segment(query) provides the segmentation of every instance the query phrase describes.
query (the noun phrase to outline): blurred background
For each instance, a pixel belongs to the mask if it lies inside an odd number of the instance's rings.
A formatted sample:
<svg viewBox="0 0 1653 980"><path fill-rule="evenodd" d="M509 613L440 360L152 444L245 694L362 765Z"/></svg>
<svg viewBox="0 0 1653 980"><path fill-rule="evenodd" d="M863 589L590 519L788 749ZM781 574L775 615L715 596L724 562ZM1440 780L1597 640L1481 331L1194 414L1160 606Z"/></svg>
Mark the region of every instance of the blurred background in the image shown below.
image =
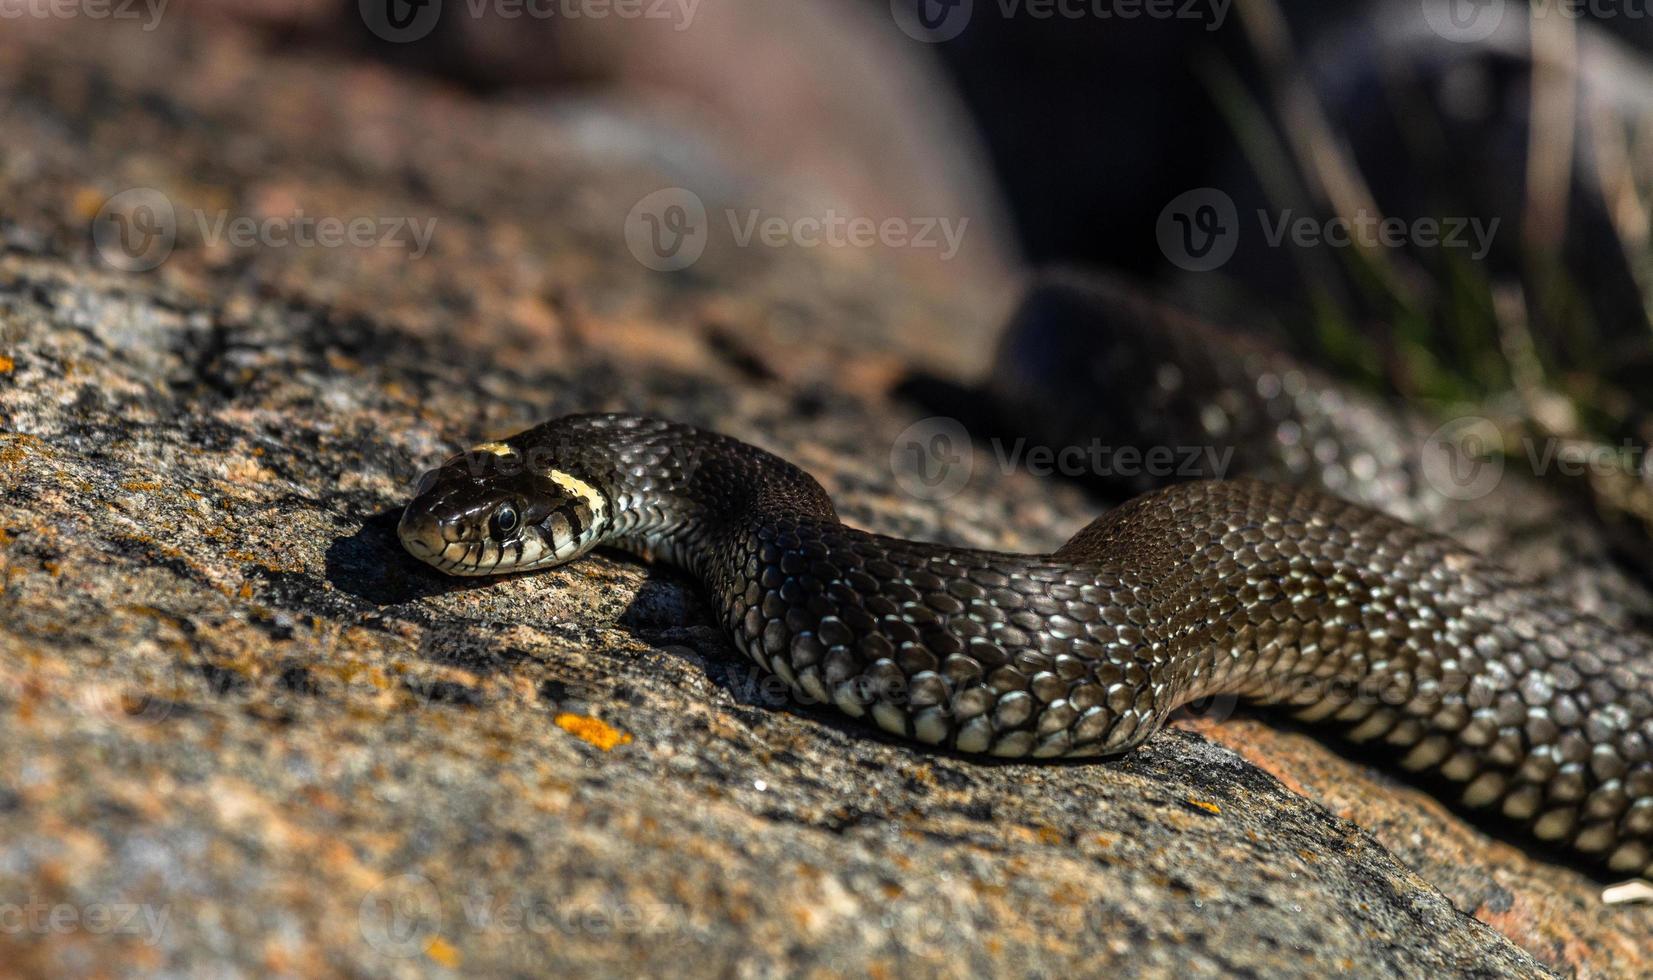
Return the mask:
<svg viewBox="0 0 1653 980"><path fill-rule="evenodd" d="M1285 344L1372 389L1447 413L1467 406L1523 432L1621 451L1649 442L1649 103L1653 25L1637 0L1523 3L1509 0L385 0L17 0L5 8L12 37L55 33L66 57L101 57L104 71L136 83L104 96L143 98L144 85L177 84L222 108L261 84L246 74L254 50L289 65L349 66L331 118L282 99L277 78L240 110L268 100L321 157L331 133L375 165L404 200L440 195L409 160L433 160L445 142L460 187L465 153L509 151L522 181L519 220L568 222L562 204L574 200L603 246L624 244L652 276L616 288L692 294L718 262L770 240L840 252L812 277L852 268L954 294L961 310L953 330L932 331L856 314L855 300L834 305L833 330L895 332L914 362L978 372L1028 270L1057 264L1112 271L1214 317ZM255 215L290 205L274 157L231 144L207 153L226 172L181 174L166 164L167 137L126 128L118 173L98 173L70 209L93 211L127 185L159 188L174 205L205 186ZM541 120L550 128L489 133L493 149L481 151L473 130L443 132L446 100L509 107L500 128ZM1645 522L1653 511L1643 480L1619 466L1586 488L1606 510ZM782 277L765 290L754 279L735 304L764 304L780 335L811 333L821 318L787 313L799 292ZM569 156L651 173L600 203L557 163ZM577 263L559 255L539 277L551 309L524 319L525 342L552 320ZM329 296L382 310L384 294L358 269ZM417 103L428 143L410 146L382 107ZM175 245L223 265L225 251L185 221ZM480 217L484 192L473 186L443 202ZM36 63L19 91L66 84Z"/></svg>

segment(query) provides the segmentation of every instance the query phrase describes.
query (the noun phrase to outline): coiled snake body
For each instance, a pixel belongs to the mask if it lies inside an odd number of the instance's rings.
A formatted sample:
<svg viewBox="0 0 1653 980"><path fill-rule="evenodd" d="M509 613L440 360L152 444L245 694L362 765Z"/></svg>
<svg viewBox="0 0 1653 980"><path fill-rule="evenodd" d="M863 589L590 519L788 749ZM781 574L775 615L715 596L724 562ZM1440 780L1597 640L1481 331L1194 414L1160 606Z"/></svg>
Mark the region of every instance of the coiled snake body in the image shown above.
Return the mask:
<svg viewBox="0 0 1653 980"><path fill-rule="evenodd" d="M452 574L495 574L559 564L602 544L681 566L704 584L736 645L808 703L828 703L901 736L963 752L1042 757L1120 754L1145 740L1183 703L1223 692L1283 705L1341 726L1349 738L1392 745L1399 765L1456 782L1467 805L1491 808L1615 871L1648 874L1653 863L1653 643L1610 626L1444 537L1321 492L1248 480L1191 482L1146 494L1105 514L1049 555L1020 555L948 547L871 534L839 523L827 493L802 470L752 445L686 426L634 415L567 416L455 457L427 476L398 529L409 552Z"/></svg>

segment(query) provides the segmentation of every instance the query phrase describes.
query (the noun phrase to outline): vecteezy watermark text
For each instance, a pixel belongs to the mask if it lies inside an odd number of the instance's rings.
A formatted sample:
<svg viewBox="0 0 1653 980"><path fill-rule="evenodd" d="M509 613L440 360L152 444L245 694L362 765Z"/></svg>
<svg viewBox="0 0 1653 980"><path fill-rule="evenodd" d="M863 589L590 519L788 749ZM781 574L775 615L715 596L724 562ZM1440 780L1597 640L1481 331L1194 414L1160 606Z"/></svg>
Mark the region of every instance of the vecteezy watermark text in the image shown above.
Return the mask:
<svg viewBox="0 0 1653 980"><path fill-rule="evenodd" d="M1446 708L1474 710L1493 706L1503 692L1485 677L1458 672L1436 677L1418 677L1402 671L1361 672L1348 669L1327 674L1296 669L1285 674L1257 679L1247 686L1245 696L1224 692L1186 702L1177 709L1178 716L1220 721L1230 717L1241 703L1288 705L1298 708L1316 707L1328 715L1358 705L1369 709L1404 708L1416 717L1428 717ZM831 703L846 709L871 709L877 705L924 708L938 703L971 686L906 675L900 670L870 670L852 657L797 674L801 681L789 680L756 664L729 678L732 691L745 702L770 707L794 704L813 706ZM1282 561L1276 570L1281 575L1288 573Z"/></svg>
<svg viewBox="0 0 1653 980"><path fill-rule="evenodd" d="M1461 43L1477 43L1491 37L1504 24L1506 12L1512 9L1518 21L1541 21L1553 17L1575 20L1588 19L1593 21L1644 20L1653 15L1653 4L1646 0L1488 0L1420 0L1425 23L1442 38Z"/></svg>
<svg viewBox="0 0 1653 980"><path fill-rule="evenodd" d="M690 27L701 0L464 0L469 15L476 19L489 14L505 19L529 18L534 19L598 20L611 18L623 20L657 20L670 21L674 30L681 31Z"/></svg>
<svg viewBox="0 0 1653 980"><path fill-rule="evenodd" d="M866 248L881 246L889 248L935 249L943 260L954 258L959 250L969 219L961 218L955 222L946 217L882 218L843 215L829 208L820 216L784 217L764 214L757 208L740 213L728 208L726 214L732 238L738 247L747 248L755 241L768 248L794 247L811 248L820 246Z"/></svg>
<svg viewBox="0 0 1653 980"><path fill-rule="evenodd" d="M440 474L440 469L462 465L472 477L495 476L512 477L524 474L541 474L559 467L558 460L576 458L580 449L560 440L548 445L537 444L521 449L499 442L483 443L448 457L439 468L424 473L415 489L415 495L423 494ZM703 461L705 454L701 448L674 445L664 452L682 478L689 479Z"/></svg>
<svg viewBox="0 0 1653 980"><path fill-rule="evenodd" d="M1510 465L1541 478L1555 475L1568 479L1592 479L1618 476L1643 482L1653 479L1653 448L1629 439L1613 444L1575 438L1508 434L1491 420L1480 416L1464 416L1448 420L1427 436L1420 447L1424 476L1433 489L1452 500L1477 500L1495 491Z"/></svg>
<svg viewBox="0 0 1653 980"><path fill-rule="evenodd" d="M97 935L128 935L140 937L145 945L154 946L162 940L170 918L170 906L120 902L79 904L32 899L22 903L0 902L0 934L62 935L79 932Z"/></svg>
<svg viewBox="0 0 1653 980"><path fill-rule="evenodd" d="M1488 256L1502 219L1465 216L1402 218L1359 209L1353 215L1325 217L1300 214L1289 208L1274 213L1262 208L1256 211L1260 242L1267 247L1393 249L1458 249L1467 251L1471 259L1478 262ZM1178 268L1200 272L1218 269L1233 256L1243 236L1242 219L1231 197L1219 189L1207 187L1183 192L1166 205L1159 217L1155 234L1162 253Z"/></svg>
<svg viewBox="0 0 1653 980"><path fill-rule="evenodd" d="M690 919L686 908L678 904L589 901L555 901L531 895L502 895L476 889L458 898L458 917L451 916L437 887L422 874L402 874L385 879L365 894L358 908L358 926L366 942L383 955L406 958L426 951L452 927L467 932L501 935L538 934L672 937L682 942L689 938Z"/></svg>
<svg viewBox="0 0 1653 980"><path fill-rule="evenodd" d="M898 27L911 38L926 43L936 43L957 38L980 11L1007 20L1019 17L1034 20L1088 20L1129 22L1141 20L1176 20L1204 23L1206 31L1216 31L1224 23L1233 0L991 0L891 0L891 14Z"/></svg>
<svg viewBox="0 0 1653 980"><path fill-rule="evenodd" d="M192 220L198 240L208 246L224 245L235 249L264 248L386 249L405 250L411 259L426 255L437 227L436 217L312 215L300 207L286 214L260 216L236 215L226 210L191 209L182 213ZM166 195L152 188L133 188L109 197L92 220L92 241L99 255L109 266L130 272L149 271L167 260L176 244L180 228L180 212Z"/></svg>
<svg viewBox="0 0 1653 980"><path fill-rule="evenodd" d="M31 19L50 19L65 20L81 18L91 20L127 20L146 19L141 28L145 33L154 30L164 13L168 0L0 0L0 20Z"/></svg>
<svg viewBox="0 0 1653 980"><path fill-rule="evenodd" d="M1098 437L1086 443L1060 446L1030 445L1026 439L1019 438L1007 444L1001 439L990 440L1001 472L1023 469L1035 476L1085 477L1144 476L1166 479L1192 479L1217 475L1227 471L1234 447L1198 446L1119 446L1108 444Z"/></svg>
<svg viewBox="0 0 1653 980"><path fill-rule="evenodd" d="M1323 244L1331 247L1396 248L1411 246L1422 248L1468 248L1472 259L1479 261L1487 255L1501 219L1494 217L1484 222L1479 217L1420 218L1407 220L1392 216L1377 215L1362 209L1351 218L1335 217L1325 220L1298 215L1286 208L1272 221L1266 211L1257 211L1269 247L1278 248L1289 237L1292 244L1299 247L1315 247Z"/></svg>
<svg viewBox="0 0 1653 980"><path fill-rule="evenodd" d="M969 225L969 217L917 216L871 216L846 214L830 208L819 214L793 215L768 214L759 208L726 208L722 215L730 243L737 248L882 248L935 253L941 260L951 260L959 252ZM685 188L675 187L652 192L638 201L627 215L623 231L627 247L640 263L655 271L679 271L693 265L702 255L718 223L712 220L700 196Z"/></svg>
<svg viewBox="0 0 1653 980"><path fill-rule="evenodd" d="M474 891L459 899L463 920L470 930L512 933L560 933L566 935L667 935L684 933L687 916L683 906L666 903L567 903L525 895L500 896L486 891Z"/></svg>
<svg viewBox="0 0 1653 980"><path fill-rule="evenodd" d="M678 32L691 26L701 0L465 0L449 8L461 12L473 19L494 18L508 21L521 19L546 20L589 20L666 21ZM441 19L445 0L358 0L358 12L364 24L381 39L393 43L411 43L427 37Z"/></svg>
<svg viewBox="0 0 1653 980"><path fill-rule="evenodd" d="M348 218L308 215L299 209L288 215L266 217L232 216L223 211L212 213L197 209L193 213L200 237L207 245L226 244L235 248L267 247L336 248L343 247L408 249L410 258L420 258L427 252L438 219L429 217L422 223L417 219L404 216L383 217L359 216Z"/></svg>
<svg viewBox="0 0 1653 980"><path fill-rule="evenodd" d="M1204 478L1222 478L1229 470L1234 450L1232 446L1200 445L1152 445L1114 444L1095 436L1087 441L1055 446L1033 443L1026 439L990 439L991 458L1003 474L1021 470L1037 477L1151 478L1155 482ZM935 416L907 426L891 445L890 471L904 491L922 500L942 500L963 491L973 473L977 456L970 434L957 419Z"/></svg>

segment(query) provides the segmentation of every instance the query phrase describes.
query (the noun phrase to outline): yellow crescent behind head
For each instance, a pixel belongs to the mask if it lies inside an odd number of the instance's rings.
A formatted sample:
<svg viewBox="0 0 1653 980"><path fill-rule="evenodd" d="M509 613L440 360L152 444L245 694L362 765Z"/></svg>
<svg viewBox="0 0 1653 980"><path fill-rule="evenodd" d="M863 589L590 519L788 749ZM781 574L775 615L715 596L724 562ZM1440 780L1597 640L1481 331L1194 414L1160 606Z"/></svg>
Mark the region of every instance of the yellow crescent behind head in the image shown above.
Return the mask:
<svg viewBox="0 0 1653 980"><path fill-rule="evenodd" d="M606 516L606 500L594 486L567 472L553 468L547 470L546 476L570 493L583 498L595 519L600 520Z"/></svg>

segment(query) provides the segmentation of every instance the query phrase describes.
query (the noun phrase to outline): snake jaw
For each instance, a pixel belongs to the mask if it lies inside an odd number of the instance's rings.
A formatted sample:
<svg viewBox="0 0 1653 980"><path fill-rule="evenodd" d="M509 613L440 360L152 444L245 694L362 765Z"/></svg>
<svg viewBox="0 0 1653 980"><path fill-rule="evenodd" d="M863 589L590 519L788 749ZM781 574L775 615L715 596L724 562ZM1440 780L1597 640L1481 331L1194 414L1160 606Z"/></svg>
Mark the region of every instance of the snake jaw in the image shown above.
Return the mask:
<svg viewBox="0 0 1653 980"><path fill-rule="evenodd" d="M417 513L410 507L398 525L398 535L405 549L412 555L446 573L463 576L480 576L529 570L555 564L538 527L528 527L504 539L490 538L484 526L479 534L462 531L458 537L450 540L444 533L444 525L427 514Z"/></svg>

